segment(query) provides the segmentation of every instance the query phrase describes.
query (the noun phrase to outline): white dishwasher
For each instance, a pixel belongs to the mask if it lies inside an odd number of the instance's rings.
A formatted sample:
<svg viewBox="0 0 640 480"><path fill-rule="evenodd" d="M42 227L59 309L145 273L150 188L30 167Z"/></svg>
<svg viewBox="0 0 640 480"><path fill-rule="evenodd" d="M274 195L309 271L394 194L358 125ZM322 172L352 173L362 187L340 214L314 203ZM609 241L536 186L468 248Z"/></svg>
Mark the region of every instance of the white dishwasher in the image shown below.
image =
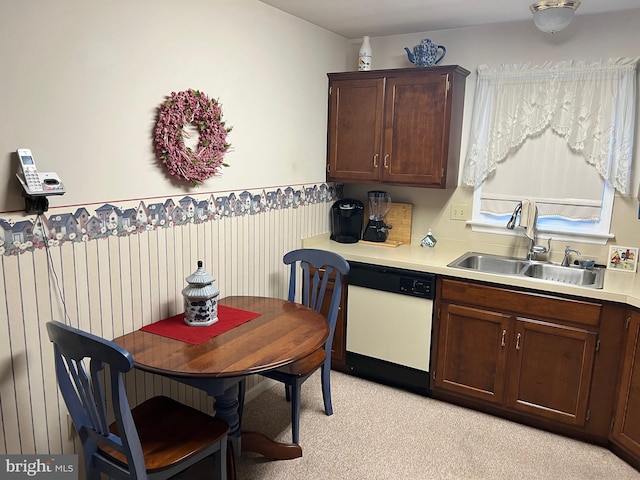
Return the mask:
<svg viewBox="0 0 640 480"><path fill-rule="evenodd" d="M423 394L429 394L429 365L432 329L433 301L435 290L435 274L354 262L350 262L346 320L346 362L350 373L376 381L405 388Z"/></svg>

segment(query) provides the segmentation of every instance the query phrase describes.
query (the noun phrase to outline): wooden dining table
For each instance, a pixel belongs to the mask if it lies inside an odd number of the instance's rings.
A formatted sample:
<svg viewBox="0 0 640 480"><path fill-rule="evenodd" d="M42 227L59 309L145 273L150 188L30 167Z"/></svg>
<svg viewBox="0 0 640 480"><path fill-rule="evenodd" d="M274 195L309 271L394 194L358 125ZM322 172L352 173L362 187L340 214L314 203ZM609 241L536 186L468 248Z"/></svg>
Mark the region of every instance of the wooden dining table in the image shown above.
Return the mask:
<svg viewBox="0 0 640 480"><path fill-rule="evenodd" d="M215 415L228 423L230 427L230 440L236 454L248 451L259 453L270 459L290 459L302 456L302 447L298 444L280 443L260 433L242 431L243 394L239 399L240 385L249 375L261 373L287 365L312 353L323 345L328 337L329 329L325 316L303 305L276 298L249 296L231 296L219 300L219 305L259 313L258 317L196 345L164 336L140 330L119 337L113 340L131 353L137 369L165 376L203 390L215 398Z"/></svg>

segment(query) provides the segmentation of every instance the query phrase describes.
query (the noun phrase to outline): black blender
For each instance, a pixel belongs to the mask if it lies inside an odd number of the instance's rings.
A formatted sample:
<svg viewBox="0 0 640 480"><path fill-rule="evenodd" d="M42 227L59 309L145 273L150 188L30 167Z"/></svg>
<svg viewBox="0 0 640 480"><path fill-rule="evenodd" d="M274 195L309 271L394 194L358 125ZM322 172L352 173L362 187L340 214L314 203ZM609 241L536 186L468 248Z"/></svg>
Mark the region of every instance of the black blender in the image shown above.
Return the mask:
<svg viewBox="0 0 640 480"><path fill-rule="evenodd" d="M384 242L387 240L391 226L384 223L384 218L390 209L391 205L391 199L387 192L381 191L368 191L369 209L369 219L363 235L363 240L374 242Z"/></svg>

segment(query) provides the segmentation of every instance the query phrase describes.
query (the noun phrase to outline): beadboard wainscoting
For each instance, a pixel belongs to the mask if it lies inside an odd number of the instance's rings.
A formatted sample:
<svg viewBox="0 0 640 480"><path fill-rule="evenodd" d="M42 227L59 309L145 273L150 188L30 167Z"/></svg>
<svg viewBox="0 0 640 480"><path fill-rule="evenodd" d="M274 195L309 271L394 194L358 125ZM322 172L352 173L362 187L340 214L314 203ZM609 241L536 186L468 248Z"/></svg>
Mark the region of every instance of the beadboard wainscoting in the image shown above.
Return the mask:
<svg viewBox="0 0 640 480"><path fill-rule="evenodd" d="M202 260L205 270L214 276L222 297L234 295L253 295L286 298L288 272L281 259L287 251L301 247L302 238L328 232L332 194L316 200L283 204L237 215L233 212L209 217L208 221L171 223L160 228L142 228L130 234L115 234L78 241L50 241L36 249L31 240L22 251L0 255L0 320L0 420L2 424L2 442L0 452L4 454L63 454L80 453L81 449L77 436L69 432L66 408L59 395L54 373L53 352L44 324L50 320L59 320L106 338L113 338L183 311L181 291L186 285L185 278L196 269L198 260ZM127 378L131 404L135 405L152 395L165 394L213 414L212 400L202 392L158 376L132 371ZM256 387L262 380L258 376L249 378L248 389ZM6 226L18 223L4 220Z"/></svg>

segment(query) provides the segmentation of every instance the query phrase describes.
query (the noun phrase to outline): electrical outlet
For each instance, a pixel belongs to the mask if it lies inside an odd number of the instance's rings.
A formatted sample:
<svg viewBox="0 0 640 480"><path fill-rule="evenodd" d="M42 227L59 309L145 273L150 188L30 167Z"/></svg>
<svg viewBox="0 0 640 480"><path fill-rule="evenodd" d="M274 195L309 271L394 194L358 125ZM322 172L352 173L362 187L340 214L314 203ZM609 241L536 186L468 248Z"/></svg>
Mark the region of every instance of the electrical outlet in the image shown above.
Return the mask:
<svg viewBox="0 0 640 480"><path fill-rule="evenodd" d="M467 205L461 204L452 204L451 210L450 217L453 220L467 220Z"/></svg>
<svg viewBox="0 0 640 480"><path fill-rule="evenodd" d="M68 440L73 440L76 432L73 422L70 416L71 415L67 413L66 417L67 421Z"/></svg>

